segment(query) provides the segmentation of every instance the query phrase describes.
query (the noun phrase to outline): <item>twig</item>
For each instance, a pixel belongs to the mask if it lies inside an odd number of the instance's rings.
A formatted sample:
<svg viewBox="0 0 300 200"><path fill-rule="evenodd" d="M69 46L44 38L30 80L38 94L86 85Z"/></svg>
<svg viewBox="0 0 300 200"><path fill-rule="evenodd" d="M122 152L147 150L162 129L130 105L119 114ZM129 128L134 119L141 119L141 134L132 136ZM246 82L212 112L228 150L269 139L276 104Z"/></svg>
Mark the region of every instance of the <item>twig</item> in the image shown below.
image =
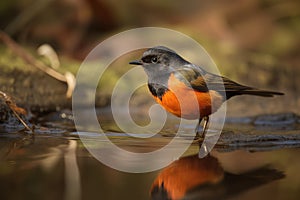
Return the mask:
<svg viewBox="0 0 300 200"><path fill-rule="evenodd" d="M5 93L1 91L0 92L0 98L2 95L2 97L5 101L5 102L9 108L10 108L13 113L17 118L24 126L27 130L32 132L32 130L25 122L20 116L19 114L21 114L25 115L26 113L26 111L22 108L17 106L15 102L14 102L10 96Z"/></svg>
<svg viewBox="0 0 300 200"><path fill-rule="evenodd" d="M25 61L29 64L34 66L46 73L52 77L60 81L67 83L65 76L50 68L40 61L36 60L33 56L28 53L20 46L14 41L4 32L0 30L0 37L3 42L15 53L19 56Z"/></svg>
<svg viewBox="0 0 300 200"><path fill-rule="evenodd" d="M28 53L19 45L4 32L0 30L0 39L16 54L29 64L41 70L50 76L62 82L67 83L68 87L68 89L66 95L69 99L72 95L73 91L75 87L75 79L74 74L72 78L71 79L70 72L63 75L51 68L47 66L42 62L38 60L35 59L32 55Z"/></svg>
<svg viewBox="0 0 300 200"><path fill-rule="evenodd" d="M43 56L49 60L50 64L50 66L54 69L58 69L60 66L60 64L58 56L54 49L48 44L44 44L39 47L38 47L37 51L39 55Z"/></svg>
<svg viewBox="0 0 300 200"><path fill-rule="evenodd" d="M65 75L66 81L67 79L68 88L66 93L66 97L69 98L71 98L76 85L76 79L72 73L68 72L66 72Z"/></svg>

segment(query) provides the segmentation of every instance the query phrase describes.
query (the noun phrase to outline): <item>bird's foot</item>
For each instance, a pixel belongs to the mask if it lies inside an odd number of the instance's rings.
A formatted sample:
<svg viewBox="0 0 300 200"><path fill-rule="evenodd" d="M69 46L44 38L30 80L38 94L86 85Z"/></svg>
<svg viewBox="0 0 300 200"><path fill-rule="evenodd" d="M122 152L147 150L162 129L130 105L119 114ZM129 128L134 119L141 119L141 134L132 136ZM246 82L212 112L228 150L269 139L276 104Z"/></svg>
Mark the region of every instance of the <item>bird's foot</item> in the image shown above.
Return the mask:
<svg viewBox="0 0 300 200"><path fill-rule="evenodd" d="M192 143L193 144L201 144L203 142L203 138L197 138L195 137Z"/></svg>
<svg viewBox="0 0 300 200"><path fill-rule="evenodd" d="M200 135L197 131L195 138L194 136L194 139L193 144L199 143L197 144L201 145L204 140L203 134Z"/></svg>

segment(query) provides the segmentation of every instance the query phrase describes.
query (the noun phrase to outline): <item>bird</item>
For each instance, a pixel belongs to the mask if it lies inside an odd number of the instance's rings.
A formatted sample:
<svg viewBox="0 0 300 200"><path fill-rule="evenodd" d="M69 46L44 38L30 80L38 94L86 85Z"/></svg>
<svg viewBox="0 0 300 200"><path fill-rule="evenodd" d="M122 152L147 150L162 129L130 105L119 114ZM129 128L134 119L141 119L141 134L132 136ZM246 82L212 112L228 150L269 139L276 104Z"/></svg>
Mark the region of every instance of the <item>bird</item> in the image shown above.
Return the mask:
<svg viewBox="0 0 300 200"><path fill-rule="evenodd" d="M235 96L244 95L253 95L265 97L272 97L275 95L283 95L283 93L279 92L258 89L253 87L243 85L231 80L230 79L207 71L202 67L188 61L182 57L173 50L164 46L157 46L149 48L145 51L140 59L129 62L132 65L141 65L143 68L148 78L148 87L150 92L158 104L159 104L167 111L178 117L191 120L199 119L195 129L195 140L199 140L204 139L209 121L209 116L217 111L224 102ZM201 133L199 129L202 121L204 121L202 131Z"/></svg>
<svg viewBox="0 0 300 200"><path fill-rule="evenodd" d="M197 199L204 199L208 200L215 199L231 199L241 193L277 180L283 179L286 175L281 171L275 169L268 165L264 165L244 171L241 173L236 173L230 172L224 168L218 158L210 155L200 159L197 154L179 158L160 171L152 184L150 190L151 200L160 200Z"/></svg>

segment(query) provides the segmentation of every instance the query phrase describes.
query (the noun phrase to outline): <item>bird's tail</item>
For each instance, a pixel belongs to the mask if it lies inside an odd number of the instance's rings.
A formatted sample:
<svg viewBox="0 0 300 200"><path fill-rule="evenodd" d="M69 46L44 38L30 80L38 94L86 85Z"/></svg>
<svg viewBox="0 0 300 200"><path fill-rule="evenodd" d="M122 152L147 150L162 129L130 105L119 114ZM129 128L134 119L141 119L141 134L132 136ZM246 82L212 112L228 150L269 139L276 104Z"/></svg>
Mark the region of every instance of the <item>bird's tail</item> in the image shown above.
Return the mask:
<svg viewBox="0 0 300 200"><path fill-rule="evenodd" d="M236 95L242 95L244 94L249 95L253 95L265 97L273 97L275 95L284 95L284 93L271 91L265 90L261 90L253 88L249 89L243 90L237 91L236 90Z"/></svg>

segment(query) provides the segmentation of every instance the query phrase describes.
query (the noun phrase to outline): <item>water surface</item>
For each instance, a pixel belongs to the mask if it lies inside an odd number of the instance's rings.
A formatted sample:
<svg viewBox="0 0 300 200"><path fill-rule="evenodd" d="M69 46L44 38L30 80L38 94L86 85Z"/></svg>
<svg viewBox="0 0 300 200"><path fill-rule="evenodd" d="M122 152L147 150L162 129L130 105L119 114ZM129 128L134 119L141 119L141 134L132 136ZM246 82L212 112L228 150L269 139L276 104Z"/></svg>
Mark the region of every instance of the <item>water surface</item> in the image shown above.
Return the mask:
<svg viewBox="0 0 300 200"><path fill-rule="evenodd" d="M154 172L133 174L118 171L105 166L91 155L83 145L69 120L64 119L48 118L40 122L35 135L30 135L24 131L2 128L0 136L0 199L60 199L64 200L89 199L103 199L107 200L120 199L236 199L300 199L300 176L298 172L300 167L299 153L300 155L299 121L298 116L293 115L275 116L263 116L251 118L228 119L221 138L210 155L202 159L197 156L199 147L194 143L181 158L165 168ZM113 132L116 128L107 121L110 130L107 135L118 146L129 151L140 152L148 152L161 147L172 138L171 134L162 134L149 139L135 139L122 132ZM173 132L169 128L167 133ZM181 140L188 140L187 136Z"/></svg>

